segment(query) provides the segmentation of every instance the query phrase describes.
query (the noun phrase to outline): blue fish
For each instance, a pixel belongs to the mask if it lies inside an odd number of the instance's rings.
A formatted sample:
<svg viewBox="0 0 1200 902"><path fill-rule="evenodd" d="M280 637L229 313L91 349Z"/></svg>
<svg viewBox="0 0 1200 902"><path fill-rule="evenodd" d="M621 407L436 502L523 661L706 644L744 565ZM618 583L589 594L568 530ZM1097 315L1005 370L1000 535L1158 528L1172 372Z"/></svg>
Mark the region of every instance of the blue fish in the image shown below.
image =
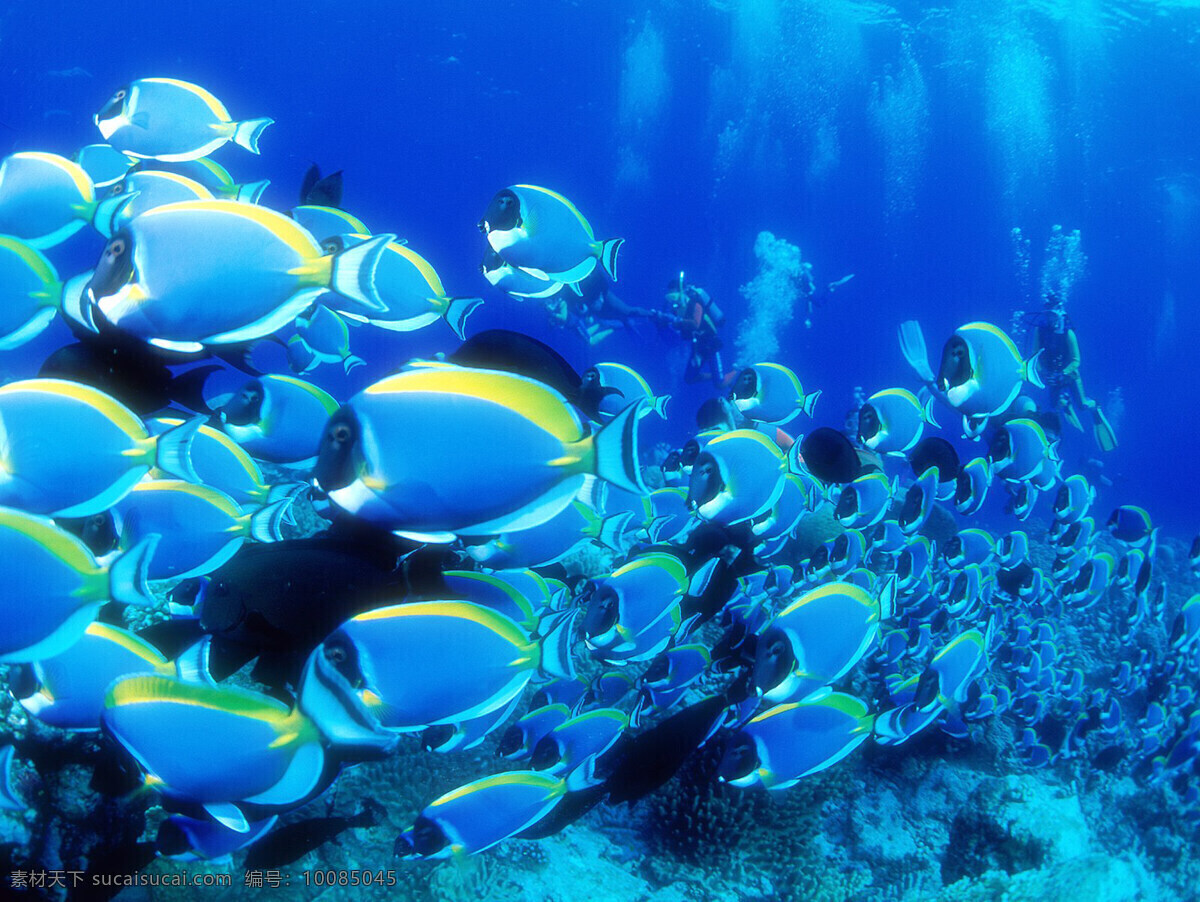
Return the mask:
<svg viewBox="0 0 1200 902"><path fill-rule="evenodd" d="M841 583L832 583L807 592L786 608L768 625L759 641L753 677L756 690L770 702L802 701L840 678L863 657L878 637L880 620L890 617L890 590L876 596L858 587Z"/></svg>
<svg viewBox="0 0 1200 902"><path fill-rule="evenodd" d="M396 842L396 854L406 858L438 859L479 853L535 824L551 812L568 791L566 781L533 771L518 771L489 776L464 785L438 798L423 809L412 826L403 832Z"/></svg>
<svg viewBox="0 0 1200 902"><path fill-rule="evenodd" d="M731 740L719 769L721 779L737 786L750 786L760 782L768 790L781 790L792 786L804 777L828 768L842 760L870 737L874 719L862 702L846 694L826 690L807 701L776 706L755 717Z"/></svg>
<svg viewBox="0 0 1200 902"><path fill-rule="evenodd" d="M576 790L597 784L594 774L595 762L617 742L629 726L629 717L624 712L610 708L600 708L583 712L557 725L539 741L533 750L530 762L533 769L566 779L569 789Z"/></svg>
<svg viewBox="0 0 1200 902"><path fill-rule="evenodd" d="M688 505L701 519L726 526L734 525L761 515L770 510L782 495L788 460L775 443L760 433L751 430L737 429L717 436L704 445L692 470L689 484Z"/></svg>
<svg viewBox="0 0 1200 902"><path fill-rule="evenodd" d="M572 611L550 629L543 640L534 642L529 633L503 613L468 602L438 600L395 605L369 611L348 620L310 656L306 673L327 660L385 729L411 733L432 725L470 720L507 705L539 671L560 676L574 676L570 652Z"/></svg>
<svg viewBox="0 0 1200 902"><path fill-rule="evenodd" d="M541 740L559 725L566 722L573 716L571 711L566 705L559 703L551 703L532 709L507 730L501 738L496 753L506 758L513 759L526 758L531 755Z"/></svg>

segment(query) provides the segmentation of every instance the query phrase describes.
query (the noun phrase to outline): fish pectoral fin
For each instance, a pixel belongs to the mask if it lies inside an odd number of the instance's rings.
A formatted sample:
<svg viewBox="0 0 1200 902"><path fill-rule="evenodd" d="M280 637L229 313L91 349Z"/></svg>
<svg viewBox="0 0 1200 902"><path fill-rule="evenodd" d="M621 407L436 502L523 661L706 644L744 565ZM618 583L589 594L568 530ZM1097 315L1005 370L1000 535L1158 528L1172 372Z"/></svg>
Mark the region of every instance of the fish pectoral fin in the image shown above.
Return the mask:
<svg viewBox="0 0 1200 902"><path fill-rule="evenodd" d="M297 731L293 730L278 735L275 740L270 743L267 747L272 749L282 747L294 741L299 735Z"/></svg>
<svg viewBox="0 0 1200 902"><path fill-rule="evenodd" d="M249 833L249 824L245 816L237 806L231 803L210 803L203 806L208 814L224 826L237 833Z"/></svg>

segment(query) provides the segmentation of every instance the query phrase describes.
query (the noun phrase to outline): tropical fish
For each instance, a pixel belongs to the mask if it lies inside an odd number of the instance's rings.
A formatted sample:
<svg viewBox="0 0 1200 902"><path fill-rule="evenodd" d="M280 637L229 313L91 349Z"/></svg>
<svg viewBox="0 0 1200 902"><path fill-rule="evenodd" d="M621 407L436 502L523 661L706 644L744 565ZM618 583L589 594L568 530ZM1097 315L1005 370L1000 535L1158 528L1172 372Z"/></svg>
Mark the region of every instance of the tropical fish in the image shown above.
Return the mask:
<svg viewBox="0 0 1200 902"><path fill-rule="evenodd" d="M452 541L456 535L491 535L535 527L569 506L590 473L640 494L646 494L637 463L637 403L590 436L567 401L554 390L533 380L502 372L441 365L416 367L372 385L345 404L327 423L313 480L340 508L361 518L423 541Z"/></svg>
<svg viewBox="0 0 1200 902"><path fill-rule="evenodd" d="M1088 482L1085 476L1075 473L1064 480L1055 497L1054 506L1055 519L1063 523L1074 523L1085 517L1095 498L1095 491Z"/></svg>
<svg viewBox="0 0 1200 902"><path fill-rule="evenodd" d="M731 740L719 767L720 779L742 788L760 783L769 790L782 790L794 785L802 778L830 767L843 759L871 736L874 719L862 702L848 695L826 689L806 701L776 706L750 720Z"/></svg>
<svg viewBox="0 0 1200 902"><path fill-rule="evenodd" d="M976 457L961 467L957 475L954 498L955 507L960 513L971 515L977 512L985 502L992 478L992 470L987 457Z"/></svg>
<svg viewBox="0 0 1200 902"><path fill-rule="evenodd" d="M612 362L601 362L594 365L582 374L584 391L588 389L590 379L595 379L601 388L615 389L615 393L609 394L601 400L598 406L600 412L606 420L636 400L644 400L643 411L645 415L652 411L666 420L666 408L671 396L667 394L656 396L644 378L635 370L624 364Z"/></svg>
<svg viewBox="0 0 1200 902"><path fill-rule="evenodd" d="M969 437L978 437L986 427L990 418L1003 413L1018 397L1026 380L1039 388L1043 387L1037 371L1036 358L1022 359L1015 345L1005 332L990 323L976 322L959 327L944 346L940 367L935 380L936 387L945 397L948 403L963 415L964 431Z"/></svg>
<svg viewBox="0 0 1200 902"><path fill-rule="evenodd" d="M348 620L309 657L308 672L327 660L385 729L410 733L434 724L458 722L481 716L508 704L537 672L566 677L574 676L570 650L573 611L545 628L545 638L537 642L512 619L494 610L461 601L431 601L394 605L369 611Z"/></svg>
<svg viewBox="0 0 1200 902"><path fill-rule="evenodd" d="M1114 538L1132 547L1140 548L1152 541L1155 532L1149 513L1142 508L1134 505L1123 505L1114 509L1106 525Z"/></svg>
<svg viewBox="0 0 1200 902"><path fill-rule="evenodd" d="M38 251L16 238L0 235L0 335L0 350L11 350L33 339L47 327L66 300L65 287L52 264Z"/></svg>
<svg viewBox="0 0 1200 902"><path fill-rule="evenodd" d="M836 518L846 528L864 528L872 526L879 522L887 515L892 498L898 489L898 481L890 480L881 472L870 472L856 478L844 487L839 494L835 511Z"/></svg>
<svg viewBox="0 0 1200 902"><path fill-rule="evenodd" d="M289 362L294 372L307 373L322 363L342 363L344 371L348 373L358 366L364 365L365 361L351 353L349 343L349 330L343 318L322 304L318 304L310 315L297 317L294 323L297 333L288 340L288 350Z"/></svg>
<svg viewBox="0 0 1200 902"><path fill-rule="evenodd" d="M153 534L161 537L149 566L149 578L157 580L190 578L210 573L232 558L248 538L261 542L280 541L282 524L293 499L287 498L245 514L232 498L212 487L173 480L153 480L138 482L116 507L122 520L122 544L129 548Z"/></svg>
<svg viewBox="0 0 1200 902"><path fill-rule="evenodd" d="M890 616L890 591L881 599L854 585L831 583L807 592L780 612L767 626L759 640L753 676L755 688L770 702L802 701L840 678L863 657L878 637L880 620Z"/></svg>
<svg viewBox="0 0 1200 902"><path fill-rule="evenodd" d="M450 724L440 724L428 727L421 734L422 747L426 750L444 753L475 748L485 740L488 735L497 729L509 719L520 703L522 696L516 695L507 705L477 717Z"/></svg>
<svg viewBox="0 0 1200 902"><path fill-rule="evenodd" d="M160 824L155 841L155 850L163 856L178 861L203 861L218 864L227 862L232 864L232 854L251 845L264 837L277 823L279 815L273 815L261 820L248 823L246 832L238 832L217 821L196 819L182 814L173 814Z"/></svg>
<svg viewBox="0 0 1200 902"><path fill-rule="evenodd" d="M742 415L754 421L776 425L782 425L788 423L802 412L811 417L815 404L821 393L819 390L805 394L796 373L786 367L773 363L758 363L744 369L737 376L729 396Z"/></svg>
<svg viewBox="0 0 1200 902"><path fill-rule="evenodd" d="M504 733L497 748L497 754L509 759L527 758L544 736L548 735L553 729L571 718L572 713L568 706L561 703L552 703L533 708Z"/></svg>
<svg viewBox="0 0 1200 902"><path fill-rule="evenodd" d="M533 750L530 762L532 769L564 778L570 790L580 789L602 782L595 779L595 762L615 744L629 726L629 716L623 712L612 708L597 708L579 714L556 726L539 741Z"/></svg>
<svg viewBox="0 0 1200 902"><path fill-rule="evenodd" d="M192 420L154 439L138 417L111 397L84 384L48 379L17 381L0 388L0 503L35 513L73 517L102 512L117 502L154 467L188 481L197 481L189 460L189 445L201 422Z"/></svg>
<svg viewBox="0 0 1200 902"><path fill-rule="evenodd" d="M1032 419L1019 418L1007 421L998 429L993 437L989 450L993 471L1002 478L1012 482L1033 480L1048 463L1057 459L1057 453L1041 425Z"/></svg>
<svg viewBox="0 0 1200 902"><path fill-rule="evenodd" d="M146 776L146 784L168 795L202 805L213 818L236 832L249 832L250 825L238 804L294 807L315 794L324 782L328 755L322 733L300 706L293 709L270 697L231 686L209 686L160 675L135 675L120 678L107 690L102 720L105 730L129 752Z"/></svg>
<svg viewBox="0 0 1200 902"><path fill-rule="evenodd" d="M190 160L204 157L231 140L253 153L258 153L258 141L262 131L274 121L266 117L234 122L226 109L212 94L197 85L170 78L148 78L136 80L118 89L93 118L105 140L116 149L133 157L172 161Z"/></svg>
<svg viewBox="0 0 1200 902"><path fill-rule="evenodd" d="M687 573L680 559L665 553L653 552L641 556L617 569L609 577L591 581L591 590L582 624L588 647L603 654L604 659L634 660L648 659L662 650L679 625L679 605L688 587ZM652 630L656 625L667 628L667 632ZM649 636L655 640L647 644Z"/></svg>
<svg viewBox="0 0 1200 902"><path fill-rule="evenodd" d="M385 307L374 276L392 235L380 235L335 254L327 254L308 232L286 216L262 207L225 200L195 200L169 204L147 211L111 236L86 290L95 316L155 346L182 352L199 352L207 345L231 344L269 335L292 321L311 306L316 297L330 290L374 310Z"/></svg>
<svg viewBox="0 0 1200 902"><path fill-rule="evenodd" d="M323 389L303 380L283 375L265 375L250 380L215 410L224 431L249 454L260 459L294 466L311 465L318 453L322 428L338 409L338 402Z"/></svg>
<svg viewBox="0 0 1200 902"><path fill-rule="evenodd" d="M616 280L616 258L623 239L597 241L588 222L570 201L556 192L535 185L514 185L497 193L490 203L478 225L491 247L508 263L538 278L564 283L576 283L590 274L599 260L611 279Z"/></svg>
<svg viewBox="0 0 1200 902"><path fill-rule="evenodd" d="M307 483L297 482L268 484L259 466L241 446L225 433L205 424L200 426L189 445L189 459L198 482L224 493L240 506L263 507L271 503L298 496L310 489ZM163 434L187 421L171 417L159 417L145 422L152 435ZM161 479L168 475L152 470L151 478Z"/></svg>
<svg viewBox="0 0 1200 902"><path fill-rule="evenodd" d="M783 491L783 478L787 471L787 459L777 445L767 437L752 430L740 429L718 435L705 445L697 458L690 477L688 505L701 519L728 526L762 515L778 501Z"/></svg>
<svg viewBox="0 0 1200 902"><path fill-rule="evenodd" d="M116 678L135 673L174 675L177 669L154 646L126 630L96 620L88 624L81 637L62 652L27 665L30 693L18 699L26 711L48 725L67 730L92 731L100 729L106 689Z"/></svg>
<svg viewBox="0 0 1200 902"><path fill-rule="evenodd" d="M533 771L518 771L489 776L462 786L442 796L424 808L412 826L403 832L396 841L395 853L405 858L444 858L479 853L526 829L548 815L568 791L566 781Z"/></svg>
<svg viewBox="0 0 1200 902"><path fill-rule="evenodd" d="M148 170L131 172L119 183L110 189L110 196L125 195L129 201L120 205L112 216L96 224L97 228L107 239L126 226L135 218L154 208L176 202L213 199L212 193L200 183L179 174L163 171Z"/></svg>
<svg viewBox="0 0 1200 902"><path fill-rule="evenodd" d="M863 404L858 413L859 441L878 453L903 455L912 450L921 439L926 423L938 427L932 413L932 398L924 404L912 393L904 389L892 388L875 393Z"/></svg>
<svg viewBox="0 0 1200 902"><path fill-rule="evenodd" d="M89 223L104 224L118 204L114 202L99 203L91 179L79 165L57 155L37 152L11 154L0 161L0 234L11 235L33 248L40 250L58 245Z"/></svg>
<svg viewBox="0 0 1200 902"><path fill-rule="evenodd" d="M334 295L326 303L348 318L391 331L410 331L419 329L442 317L459 338L463 339L466 319L483 301L478 297L448 296L437 273L423 257L395 240L387 245L374 274L375 284L382 303L364 305L351 303ZM370 239L364 235L354 235L330 240L335 249Z"/></svg>

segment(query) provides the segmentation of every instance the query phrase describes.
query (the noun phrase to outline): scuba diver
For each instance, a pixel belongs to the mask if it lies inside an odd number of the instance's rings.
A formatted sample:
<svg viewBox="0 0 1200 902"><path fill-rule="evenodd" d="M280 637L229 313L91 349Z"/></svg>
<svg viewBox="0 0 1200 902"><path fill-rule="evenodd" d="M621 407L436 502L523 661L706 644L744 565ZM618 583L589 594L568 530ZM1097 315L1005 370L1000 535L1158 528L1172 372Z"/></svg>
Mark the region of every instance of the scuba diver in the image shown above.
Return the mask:
<svg viewBox="0 0 1200 902"><path fill-rule="evenodd" d="M1083 430L1076 408L1089 410L1094 422L1093 432L1100 449L1108 452L1117 446L1116 437L1102 410L1095 400L1088 397L1083 388L1080 372L1081 359L1077 336L1070 324L1063 303L1056 293L1050 291L1044 299L1045 310L1036 320L1033 354L1041 353L1038 363L1043 380L1055 399L1055 407L1072 426Z"/></svg>
<svg viewBox="0 0 1200 902"><path fill-rule="evenodd" d="M545 304L552 325L561 328L572 328L591 345L599 344L617 328L633 328L635 318L642 318L661 323L666 316L659 311L627 304L613 291L612 280L600 266L574 286L578 291L563 290L546 300Z"/></svg>
<svg viewBox="0 0 1200 902"><path fill-rule="evenodd" d="M666 323L690 341L691 348L684 376L685 383L692 384L702 381L707 376L719 391L725 387L726 375L723 369L720 352L723 345L718 333L725 320L723 312L704 289L687 283L682 270L677 278L668 283L665 298L669 315L665 317Z"/></svg>

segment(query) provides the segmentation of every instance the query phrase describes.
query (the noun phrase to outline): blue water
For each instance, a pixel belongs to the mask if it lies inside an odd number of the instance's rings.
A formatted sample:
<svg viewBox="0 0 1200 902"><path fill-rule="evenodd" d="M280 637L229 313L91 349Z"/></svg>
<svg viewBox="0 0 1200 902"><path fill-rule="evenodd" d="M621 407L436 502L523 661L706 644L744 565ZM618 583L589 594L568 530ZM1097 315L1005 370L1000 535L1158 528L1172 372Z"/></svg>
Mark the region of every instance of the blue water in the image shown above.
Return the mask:
<svg viewBox="0 0 1200 902"><path fill-rule="evenodd" d="M1196 44L1200 11L1169 3L958 3L947 9L916 4L762 2L586 3L551 2L333 3L70 3L15 0L0 15L6 90L0 98L0 150L43 149L66 154L98 137L90 118L116 86L143 75L168 75L204 84L237 116L271 115L260 158L228 146L216 155L241 180L271 178L266 204L287 208L310 161L347 172L345 204L377 231L395 230L435 264L450 292L489 296L470 329L506 324L548 339L580 365L599 358L636 360L655 384L676 381L667 335L617 335L595 349L546 327L540 312L491 292L476 270L482 244L474 225L493 192L516 181L551 185L577 202L601 237L624 236L618 291L629 303L658 304L665 281L681 269L719 299L733 327L747 311L737 289L754 275L753 237L764 228L800 247L819 283L852 272L857 276L805 331L797 318L783 338L781 358L824 395L816 421L839 425L853 387L916 386L894 339L901 319L920 318L934 350L957 324L981 318L1007 327L1013 308L1029 309L1012 252L1011 229L1019 226L1032 247L1032 284L1052 225L1080 231L1087 264L1068 301L1082 348L1085 385L1101 402L1119 385L1125 402L1119 450L1103 459L1112 484L1100 505L1139 502L1180 537L1195 530L1195 397L1200 388L1192 346L1199 322L1200 181L1195 151L1200 119ZM446 345L444 329L369 343L357 334L355 350L369 362L345 387L362 386L401 359ZM89 233L57 255L87 269L100 245ZM1099 455L1088 438L1071 434L1063 451L1068 460ZM57 327L27 352L34 360L65 337ZM683 390L685 410L705 393Z"/></svg>

